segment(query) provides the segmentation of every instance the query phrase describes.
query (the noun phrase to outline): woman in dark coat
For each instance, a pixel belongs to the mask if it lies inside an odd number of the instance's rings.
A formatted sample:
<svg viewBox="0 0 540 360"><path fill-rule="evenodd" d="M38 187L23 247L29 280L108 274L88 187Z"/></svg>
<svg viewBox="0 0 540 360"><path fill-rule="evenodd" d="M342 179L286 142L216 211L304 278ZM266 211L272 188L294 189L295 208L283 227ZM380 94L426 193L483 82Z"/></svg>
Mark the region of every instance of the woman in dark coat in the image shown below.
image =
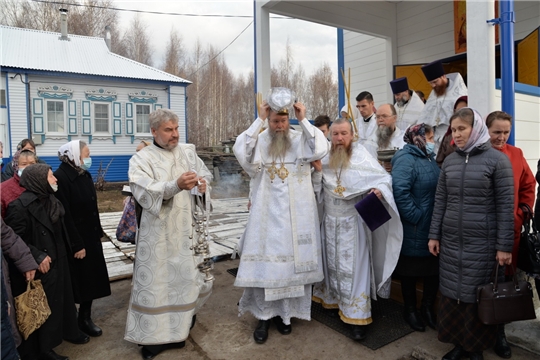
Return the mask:
<svg viewBox="0 0 540 360"><path fill-rule="evenodd" d="M494 346L497 333L497 325L488 326L481 323L477 316L476 295L477 286L488 284L495 265L510 265L512 261L512 252L514 236L514 183L511 163L506 155L492 148L487 128L479 113L469 108L464 108L454 113L450 120L450 126L457 149L444 160L437 187L433 215L430 230L430 240L428 245L431 253L439 256L440 268L440 289L442 297L439 306L438 339L443 342L453 343L455 347L442 360L459 359L469 354L471 360L483 359L483 350Z"/></svg>
<svg viewBox="0 0 540 360"><path fill-rule="evenodd" d="M65 220L68 233L71 239L77 239L83 243L86 250L86 258L72 262L72 274L75 302L80 304L78 319L79 329L91 336L98 336L102 335L102 330L94 324L91 318L92 300L109 296L111 292L108 274L101 241L103 234L97 204L97 198L93 180L88 170L91 165L90 151L86 143L76 140L63 145L59 151L60 167L53 173L58 180L59 189L56 195L66 210Z"/></svg>
<svg viewBox="0 0 540 360"><path fill-rule="evenodd" d="M88 337L80 332L77 326L75 306L68 263L68 256L73 252L79 256L84 256L83 243L69 243L63 220L65 212L62 205L53 194L57 187L56 180L47 164L35 164L26 168L21 177L20 184L27 189L20 197L9 205L6 219L6 223L26 242L34 258L39 266L35 278L41 280L51 310L51 314L44 324L30 335L28 339L23 341L18 350L23 359L31 359L64 360L69 358L54 353L53 348L61 344L63 338L76 343L83 343L88 341ZM24 278L11 272L11 283L14 296L18 296L26 290L26 283Z"/></svg>
<svg viewBox="0 0 540 360"><path fill-rule="evenodd" d="M440 170L435 160L433 150L434 144L432 127L424 124L418 124L408 128L404 136L405 145L403 149L397 152L392 159L392 185L394 197L398 208L403 228L404 237L400 256L394 273L399 276L405 307L404 317L407 323L416 331L425 331L425 325L416 307L416 283L418 278L423 278L423 292L421 314L427 325L434 329L436 328L436 317L433 311L433 307L438 289L439 264L438 258L430 254L428 246L430 224L433 210L435 193Z"/></svg>

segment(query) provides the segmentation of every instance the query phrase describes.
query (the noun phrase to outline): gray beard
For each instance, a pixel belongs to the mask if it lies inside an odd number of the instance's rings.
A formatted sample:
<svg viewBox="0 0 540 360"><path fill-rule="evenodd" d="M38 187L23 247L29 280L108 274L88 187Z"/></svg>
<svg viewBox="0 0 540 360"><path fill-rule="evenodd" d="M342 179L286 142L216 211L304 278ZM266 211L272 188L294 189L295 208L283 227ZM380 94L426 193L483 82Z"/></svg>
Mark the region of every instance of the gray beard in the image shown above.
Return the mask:
<svg viewBox="0 0 540 360"><path fill-rule="evenodd" d="M382 125L377 128L376 134L377 138L377 142L379 149L383 149L387 148L390 144L390 141L393 134L393 132L391 128Z"/></svg>
<svg viewBox="0 0 540 360"><path fill-rule="evenodd" d="M352 153L352 147L350 144L348 148L339 147L339 149L332 144L330 152L329 165L330 169L335 171L339 169L347 168L349 166L350 160Z"/></svg>
<svg viewBox="0 0 540 360"><path fill-rule="evenodd" d="M291 146L291 142L288 129L284 132L272 132L270 129L271 142L268 151L269 156L274 160L279 158L283 160L287 152Z"/></svg>

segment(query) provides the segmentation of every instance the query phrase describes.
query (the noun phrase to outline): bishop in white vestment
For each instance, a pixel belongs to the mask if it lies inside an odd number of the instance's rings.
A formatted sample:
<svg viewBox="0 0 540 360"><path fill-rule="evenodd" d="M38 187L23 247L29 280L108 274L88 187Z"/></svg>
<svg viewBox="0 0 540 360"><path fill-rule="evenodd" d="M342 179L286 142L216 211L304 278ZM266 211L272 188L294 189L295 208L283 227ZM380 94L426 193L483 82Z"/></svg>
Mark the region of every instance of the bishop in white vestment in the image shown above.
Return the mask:
<svg viewBox="0 0 540 360"><path fill-rule="evenodd" d="M288 111L271 108L266 102L259 108L259 116L248 129L238 136L233 150L240 164L251 178L251 206L249 219L244 233L240 240L238 250L241 256L235 286L246 288L239 303L240 315L250 311L260 321L254 333L255 342L262 343L266 341L270 319L274 318L279 331L284 335L291 332L290 322L292 317L310 320L311 302L311 284L321 281L323 277L321 260L319 223L315 198L311 181L310 162L322 158L328 151L328 142L324 135L305 119L305 107L299 103L293 104L302 132L289 129ZM268 116L268 129L261 132L263 121Z"/></svg>
<svg viewBox="0 0 540 360"><path fill-rule="evenodd" d="M168 109L158 109L149 116L154 142L137 153L130 159L129 170L130 189L142 210L137 237L132 287L124 340L143 345L142 352L144 359L150 359L166 348L165 344L182 347L189 334L194 316L211 294L212 282L204 282L205 275L197 269L197 265L203 261L202 255L194 256L194 251L190 248L196 240L193 233L192 202L190 189L197 187L199 191L207 190L206 185L213 177L196 153L194 144L178 144L178 117Z"/></svg>
<svg viewBox="0 0 540 360"><path fill-rule="evenodd" d="M391 186L391 177L368 152L362 145L352 141L352 133L351 124L344 119L338 119L331 126L332 149L329 155L322 159L322 164L314 164L313 181L318 200L324 203L321 231L325 280L314 286L313 300L323 304L326 309L339 309L340 320L352 325L351 337L357 341L365 338L365 326L372 322L370 298L376 300L377 296L389 298L391 275L397 263L402 243L403 231ZM390 220L372 232L367 226L355 208L356 204L371 192L375 192L391 216Z"/></svg>
<svg viewBox="0 0 540 360"><path fill-rule="evenodd" d="M440 61L435 61L431 63L423 66L422 69L426 78L431 85L433 90L431 92L416 124L424 123L433 127L434 131L435 149L438 150L441 142L449 126L449 118L453 115L455 102L459 97L468 95L468 91L461 74L457 73L444 74L444 70Z"/></svg>

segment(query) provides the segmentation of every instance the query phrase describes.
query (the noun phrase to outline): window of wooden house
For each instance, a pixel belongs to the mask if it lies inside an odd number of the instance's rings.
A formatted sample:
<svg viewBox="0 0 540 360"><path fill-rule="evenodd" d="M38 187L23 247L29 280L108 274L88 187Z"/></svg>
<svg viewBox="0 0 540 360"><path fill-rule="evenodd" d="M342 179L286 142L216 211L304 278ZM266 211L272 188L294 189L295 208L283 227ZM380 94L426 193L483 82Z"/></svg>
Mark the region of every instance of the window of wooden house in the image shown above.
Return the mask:
<svg viewBox="0 0 540 360"><path fill-rule="evenodd" d="M109 133L110 114L109 109L110 109L109 104L95 103L94 106L94 132L105 133Z"/></svg>
<svg viewBox="0 0 540 360"><path fill-rule="evenodd" d="M47 101L47 132L58 133L65 133L65 109L63 101Z"/></svg>
<svg viewBox="0 0 540 360"><path fill-rule="evenodd" d="M150 133L149 119L150 109L150 105L136 105L136 132L139 133Z"/></svg>

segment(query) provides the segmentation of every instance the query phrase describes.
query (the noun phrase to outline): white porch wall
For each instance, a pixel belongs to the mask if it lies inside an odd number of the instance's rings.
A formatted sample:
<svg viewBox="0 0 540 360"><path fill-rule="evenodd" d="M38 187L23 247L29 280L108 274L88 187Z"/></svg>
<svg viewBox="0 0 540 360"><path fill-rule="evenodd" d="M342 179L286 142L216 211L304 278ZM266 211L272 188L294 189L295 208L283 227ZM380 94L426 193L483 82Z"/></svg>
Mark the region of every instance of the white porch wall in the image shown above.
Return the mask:
<svg viewBox="0 0 540 360"><path fill-rule="evenodd" d="M376 106L388 102L388 95L389 81L386 70L386 40L384 39L349 31L344 31L344 43L345 75L350 67L351 75L351 105L356 106L355 98L361 91L368 91L373 95Z"/></svg>

